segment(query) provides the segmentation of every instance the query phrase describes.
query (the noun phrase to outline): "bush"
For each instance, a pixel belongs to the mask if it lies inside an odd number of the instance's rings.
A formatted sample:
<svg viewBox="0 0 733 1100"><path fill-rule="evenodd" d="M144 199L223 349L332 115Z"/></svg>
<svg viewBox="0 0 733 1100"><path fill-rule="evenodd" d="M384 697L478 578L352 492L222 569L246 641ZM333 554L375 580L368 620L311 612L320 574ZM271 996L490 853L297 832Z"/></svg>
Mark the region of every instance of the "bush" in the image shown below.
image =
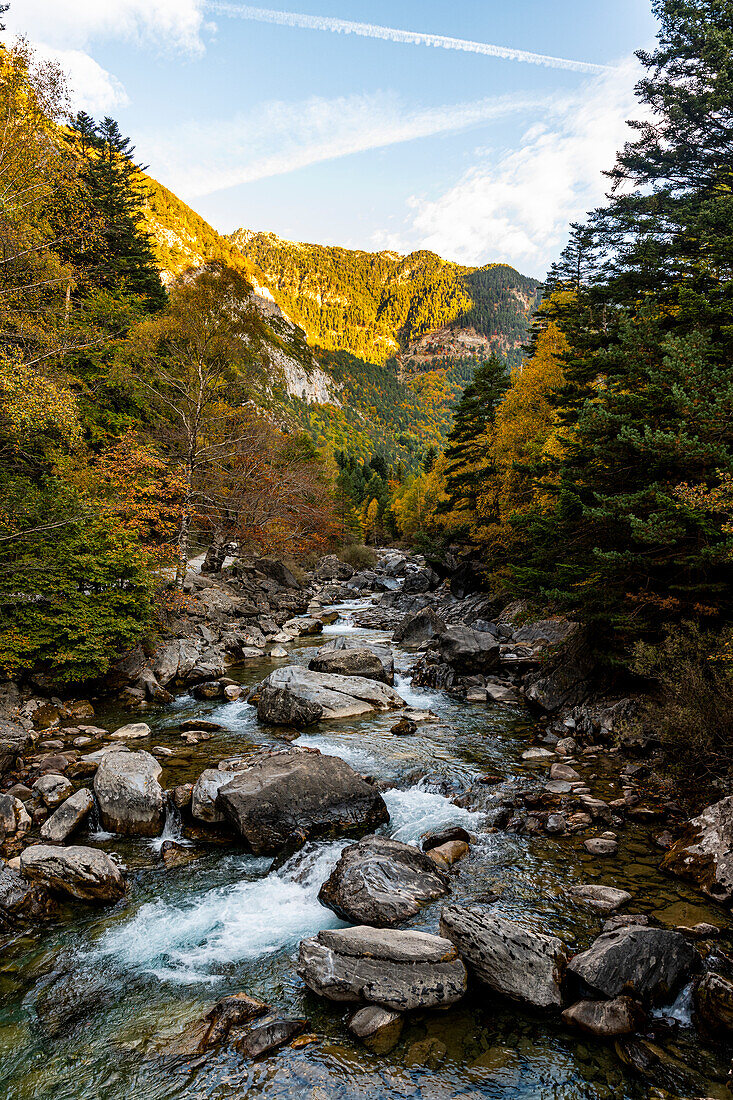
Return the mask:
<svg viewBox="0 0 733 1100"><path fill-rule="evenodd" d="M704 632L694 623L687 622L668 629L663 641L657 645L639 644L635 652L634 671L654 682L657 690L644 715L645 722L660 739L665 753L672 767L686 778L725 777L733 770L733 632L729 629L722 633Z"/></svg>
<svg viewBox="0 0 733 1100"><path fill-rule="evenodd" d="M378 556L374 550L364 545L358 544L352 544L339 554L339 559L349 565L356 570L360 570L372 568L377 564Z"/></svg>

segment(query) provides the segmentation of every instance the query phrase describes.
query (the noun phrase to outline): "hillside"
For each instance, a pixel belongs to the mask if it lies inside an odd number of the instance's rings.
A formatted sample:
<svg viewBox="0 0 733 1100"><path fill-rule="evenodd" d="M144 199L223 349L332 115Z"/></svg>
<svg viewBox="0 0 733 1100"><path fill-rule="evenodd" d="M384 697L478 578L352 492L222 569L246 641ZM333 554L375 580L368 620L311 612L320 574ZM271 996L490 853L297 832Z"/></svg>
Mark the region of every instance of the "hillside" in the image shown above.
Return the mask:
<svg viewBox="0 0 733 1100"><path fill-rule="evenodd" d="M418 251L403 257L391 252L372 253L341 248L285 241L272 234L239 229L229 239L246 259L257 265L288 315L304 329L310 343L331 350L345 350L377 364L397 356L403 363L434 358L485 358L493 352L513 358L524 341L529 316L537 302L539 283L502 264L472 268L445 261L430 251Z"/></svg>
<svg viewBox="0 0 733 1100"><path fill-rule="evenodd" d="M145 218L162 276L167 285L186 268L217 260L240 270L252 285L255 301L269 328L271 358L285 379L287 413L310 433L317 443L365 458L378 451L391 463L415 469L426 447L443 445L450 427L453 405L472 375L475 364L495 351L516 362L538 294L538 284L504 264L466 269L423 250L402 258L393 253L370 253L283 241L274 235L241 230L226 239L167 188L148 176Z"/></svg>

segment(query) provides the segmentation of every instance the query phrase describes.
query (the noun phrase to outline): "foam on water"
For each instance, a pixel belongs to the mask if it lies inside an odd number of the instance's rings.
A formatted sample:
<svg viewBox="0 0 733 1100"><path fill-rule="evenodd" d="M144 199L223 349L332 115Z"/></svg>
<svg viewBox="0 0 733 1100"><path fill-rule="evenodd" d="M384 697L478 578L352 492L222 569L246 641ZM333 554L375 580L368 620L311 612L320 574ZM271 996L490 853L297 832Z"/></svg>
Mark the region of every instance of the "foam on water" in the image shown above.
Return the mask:
<svg viewBox="0 0 733 1100"><path fill-rule="evenodd" d="M133 917L105 934L96 948L98 954L113 958L121 967L153 974L160 980L181 984L217 981L226 969L241 961L277 952L324 928L343 926L337 917L317 901L318 890L333 868L344 846L343 842L316 847L309 845L275 873L267 875L270 859L246 860L240 870L266 876L209 889L176 905L161 899L142 905Z"/></svg>
<svg viewBox="0 0 733 1100"><path fill-rule="evenodd" d="M340 758L358 771L366 770L372 772L380 770L381 766L380 761L372 754L363 748L353 745L348 742L311 734L301 734L293 744L299 746L319 749L323 754Z"/></svg>
<svg viewBox="0 0 733 1100"><path fill-rule="evenodd" d="M395 679L395 689L408 706L422 710L435 710L436 706L442 699L441 693L423 688L413 688L408 676L397 672Z"/></svg>
<svg viewBox="0 0 733 1100"><path fill-rule="evenodd" d="M426 832L452 825L461 825L469 831L480 832L485 819L484 815L455 805L442 795L423 789L419 785L405 790L392 789L385 792L383 796L390 814L390 822L388 830L390 836L405 843L416 844Z"/></svg>

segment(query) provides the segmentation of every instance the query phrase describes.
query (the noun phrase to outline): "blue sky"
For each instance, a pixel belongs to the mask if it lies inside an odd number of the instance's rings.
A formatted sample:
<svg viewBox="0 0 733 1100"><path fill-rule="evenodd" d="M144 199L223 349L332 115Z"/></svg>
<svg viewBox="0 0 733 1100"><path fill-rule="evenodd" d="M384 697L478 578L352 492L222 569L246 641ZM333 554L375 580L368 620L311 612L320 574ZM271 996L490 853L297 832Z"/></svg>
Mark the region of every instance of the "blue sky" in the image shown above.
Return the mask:
<svg viewBox="0 0 733 1100"><path fill-rule="evenodd" d="M13 0L6 34L24 33L42 54L57 56L68 72L75 102L98 116L111 113L131 136L149 170L224 233L241 226L272 231L291 239L406 252L423 246L470 265L504 260L540 278L562 247L569 222L600 201L605 188L602 174L627 133L623 120L639 115L632 92L639 70L632 51L652 44L656 28L648 0L465 0L295 0L262 10L230 0ZM509 57L495 56L494 45L513 51Z"/></svg>

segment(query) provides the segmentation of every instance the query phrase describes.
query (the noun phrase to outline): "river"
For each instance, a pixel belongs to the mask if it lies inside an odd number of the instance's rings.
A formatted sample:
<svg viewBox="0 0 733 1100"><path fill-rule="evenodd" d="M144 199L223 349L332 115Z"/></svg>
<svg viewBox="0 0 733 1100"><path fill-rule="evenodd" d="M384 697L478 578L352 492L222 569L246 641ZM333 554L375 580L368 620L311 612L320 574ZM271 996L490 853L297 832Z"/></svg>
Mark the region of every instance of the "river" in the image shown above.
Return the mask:
<svg viewBox="0 0 733 1100"><path fill-rule="evenodd" d="M191 845L191 862L166 870L159 858L160 841L126 840L97 832L77 839L116 852L131 872L132 890L123 903L103 911L76 907L43 934L25 934L6 941L0 971L0 1083L6 1100L167 1100L171 1098L290 1097L330 1100L365 1098L557 1098L563 1100L704 1096L729 1100L723 1055L697 1042L684 992L658 1022L664 1069L656 1086L627 1070L611 1048L570 1031L548 1016L514 1007L487 990L475 990L451 1012L419 1012L408 1021L398 1046L384 1058L371 1055L346 1031L346 1008L323 1001L306 991L293 966L300 939L341 922L316 899L345 842L310 843L276 872L269 872L272 860L249 856L230 842ZM534 719L521 709L460 703L441 692L412 688L405 673L414 657L396 650L397 689L411 705L432 710L437 720L421 723L414 737L392 736L393 714L313 727L296 742L345 759L358 770L393 784L384 795L391 817L386 834L411 843L436 826L459 823L476 836L469 859L456 865L451 894L455 901L478 901L498 894L497 909L508 915L531 914L579 950L600 932L601 919L573 904L565 894L569 884L596 881L629 889L635 897L628 910L654 915L667 925L698 920L726 924L724 914L691 889L660 875L647 831L631 825L622 830L619 855L598 860L585 853L581 837L523 837L491 829L483 815L450 801L487 770L515 778L545 770L520 759L535 732ZM250 746L279 744L246 702L200 702L185 694L169 706L145 713L154 730L148 745L173 751L160 757L166 788L192 780L205 768ZM266 1001L282 1014L307 1017L318 1041L297 1049L285 1048L259 1062L247 1063L229 1049L180 1066L160 1053L166 1037L181 1033L220 997L241 990ZM376 641L385 635L355 628L350 617L359 603L338 606L341 618L315 639L301 639L291 647L290 661L306 663L311 649L339 632ZM179 737L178 724L191 717L220 725L208 741L189 746ZM229 673L247 685L262 679L277 662L263 659ZM595 792L615 797L601 757L591 762ZM422 911L411 926L437 932L440 900ZM129 719L129 712L99 711L96 722L111 729ZM170 814L164 837L181 838L181 824Z"/></svg>

